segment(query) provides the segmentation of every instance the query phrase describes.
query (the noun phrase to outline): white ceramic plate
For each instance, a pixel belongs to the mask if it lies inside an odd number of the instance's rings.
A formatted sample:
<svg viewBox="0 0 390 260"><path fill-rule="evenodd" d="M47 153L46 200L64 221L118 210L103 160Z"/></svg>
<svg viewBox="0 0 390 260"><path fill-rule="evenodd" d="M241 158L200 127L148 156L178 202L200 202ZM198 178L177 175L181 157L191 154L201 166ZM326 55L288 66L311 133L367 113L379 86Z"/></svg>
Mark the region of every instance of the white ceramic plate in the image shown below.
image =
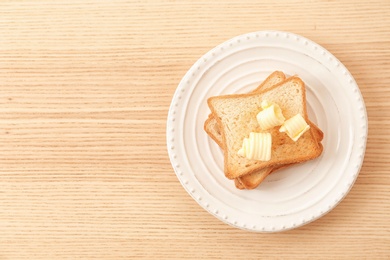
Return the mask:
<svg viewBox="0 0 390 260"><path fill-rule="evenodd" d="M347 194L356 180L364 158L367 136L367 116L363 98L355 81L345 66L323 47L303 37L290 33L275 31L260 31L239 36L225 42L209 51L194 64L182 79L174 95L169 111L167 123L167 145L171 162L179 180L185 189L200 206L222 221L238 228L259 232L275 232L295 228L308 223L322 216L334 208ZM219 147L204 133L203 126L209 112L206 100L211 96L236 93L245 93L255 88L271 73L277 69L288 75L297 75L306 83L307 106L310 119L322 129L324 134L322 155L317 159L271 174L256 190L237 190L233 181L225 178L223 171L223 154Z"/></svg>

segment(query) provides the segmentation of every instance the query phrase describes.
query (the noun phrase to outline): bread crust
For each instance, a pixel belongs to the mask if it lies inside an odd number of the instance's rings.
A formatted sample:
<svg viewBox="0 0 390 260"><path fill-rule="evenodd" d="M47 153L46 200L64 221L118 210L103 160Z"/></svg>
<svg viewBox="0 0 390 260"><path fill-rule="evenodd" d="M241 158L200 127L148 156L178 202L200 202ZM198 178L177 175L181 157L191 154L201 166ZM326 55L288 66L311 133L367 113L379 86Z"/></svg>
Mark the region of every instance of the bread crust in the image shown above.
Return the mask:
<svg viewBox="0 0 390 260"><path fill-rule="evenodd" d="M234 178L234 182L236 187L237 188L242 190L246 188L240 180L241 179L237 178L235 180Z"/></svg>
<svg viewBox="0 0 390 260"><path fill-rule="evenodd" d="M212 120L215 120L214 116L209 116L206 120L204 124L204 130L208 135L210 137L218 144L218 146L222 148L223 146L221 139L220 139L209 130L209 126L210 126ZM211 113L210 115L212 115Z"/></svg>

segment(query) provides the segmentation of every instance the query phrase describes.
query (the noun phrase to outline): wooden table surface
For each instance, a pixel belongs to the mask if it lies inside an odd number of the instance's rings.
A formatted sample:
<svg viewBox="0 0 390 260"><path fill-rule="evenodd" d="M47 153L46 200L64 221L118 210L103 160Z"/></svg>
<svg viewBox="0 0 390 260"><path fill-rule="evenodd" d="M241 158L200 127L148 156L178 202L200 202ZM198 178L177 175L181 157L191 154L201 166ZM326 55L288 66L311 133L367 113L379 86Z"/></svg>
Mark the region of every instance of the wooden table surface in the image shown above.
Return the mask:
<svg viewBox="0 0 390 260"><path fill-rule="evenodd" d="M5 1L0 3L0 259L254 259L291 258L330 259L390 259L390 248L390 11L390 1L236 1L82 1ZM168 158L165 139L166 117L173 93L184 74L196 60L213 47L237 35L266 29L282 30L300 34L324 46L345 64L355 78L364 97L369 118L369 136L364 164L356 183L345 199L331 212L317 221L295 230L274 234L261 234L242 231L223 223L202 209L184 190L175 175Z"/></svg>

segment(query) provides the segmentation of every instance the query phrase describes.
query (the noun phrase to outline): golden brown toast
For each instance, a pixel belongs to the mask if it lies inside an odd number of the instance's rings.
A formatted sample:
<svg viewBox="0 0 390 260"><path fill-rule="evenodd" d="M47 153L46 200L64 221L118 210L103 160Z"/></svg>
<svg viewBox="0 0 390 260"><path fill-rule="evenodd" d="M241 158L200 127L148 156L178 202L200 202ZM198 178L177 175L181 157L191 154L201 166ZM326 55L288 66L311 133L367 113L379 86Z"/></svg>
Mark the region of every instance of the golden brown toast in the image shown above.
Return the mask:
<svg viewBox="0 0 390 260"><path fill-rule="evenodd" d="M239 189L253 189L257 187L265 178L269 174L285 166L281 165L270 168L267 168L254 173L243 176L235 179L235 186ZM216 120L211 113L205 123L204 128L207 134L220 146L222 146L222 137ZM275 71L266 78L263 83L258 86L253 92L260 92L264 91L281 82L285 80L285 74L279 71ZM323 132L313 123L309 122L314 135L319 143L323 138Z"/></svg>
<svg viewBox="0 0 390 260"><path fill-rule="evenodd" d="M258 124L256 120L256 115L259 111L263 100L278 104L281 108L286 119L300 113L309 123L306 108L305 86L301 79L297 77L292 77L287 80L275 86L264 92L258 93L235 95L229 95L214 97L208 99L208 104L217 122L222 135L222 142L224 153L224 171L227 178L232 179L256 172L267 168L284 164L298 163L318 157L322 151L322 146L315 138L312 131L308 131L302 135L297 142L292 141L285 133L281 133L275 128L270 130L273 141L271 160L267 161L262 161L250 160L244 157L238 156L237 152L241 147L243 139L249 136L249 132L256 132L260 131ZM268 168L266 176L271 170Z"/></svg>

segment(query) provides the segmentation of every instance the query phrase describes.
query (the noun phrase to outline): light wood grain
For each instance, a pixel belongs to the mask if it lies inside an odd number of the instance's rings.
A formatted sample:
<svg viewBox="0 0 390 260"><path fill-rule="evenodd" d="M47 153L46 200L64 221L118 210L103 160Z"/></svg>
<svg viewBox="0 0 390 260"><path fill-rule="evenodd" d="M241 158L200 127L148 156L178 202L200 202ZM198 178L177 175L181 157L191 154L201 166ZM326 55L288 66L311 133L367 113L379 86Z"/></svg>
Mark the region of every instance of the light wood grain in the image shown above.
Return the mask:
<svg viewBox="0 0 390 260"><path fill-rule="evenodd" d="M390 104L390 1L236 1L63 1L0 1L0 259L225 259L275 259L298 258L321 259L390 259ZM166 118L172 95L182 76L199 57L216 45L236 35L266 29L284 30L300 34L324 46L343 62L354 76L363 94L369 117L369 135L364 165L357 181L350 193L333 211L317 221L298 229L278 234L258 234L241 231L222 223L199 207L180 185L169 162L165 142Z"/></svg>

